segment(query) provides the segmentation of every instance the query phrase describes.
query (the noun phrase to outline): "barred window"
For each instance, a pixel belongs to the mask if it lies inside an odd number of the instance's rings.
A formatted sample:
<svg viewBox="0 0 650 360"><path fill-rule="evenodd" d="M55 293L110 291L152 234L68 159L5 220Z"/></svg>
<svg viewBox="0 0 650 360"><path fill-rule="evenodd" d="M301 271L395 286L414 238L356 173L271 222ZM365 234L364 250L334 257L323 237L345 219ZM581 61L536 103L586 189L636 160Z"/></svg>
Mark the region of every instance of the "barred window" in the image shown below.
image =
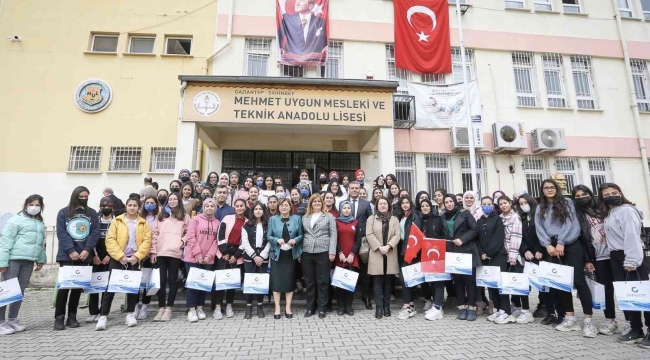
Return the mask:
<svg viewBox="0 0 650 360"><path fill-rule="evenodd" d="M272 38L245 38L246 46L246 55L244 69L244 74L247 76L267 76L268 68L268 63L270 56Z"/></svg>
<svg viewBox="0 0 650 360"><path fill-rule="evenodd" d="M452 63L453 83L462 83L463 81L462 66L461 49L457 47L451 48ZM476 65L474 57L474 50L465 48L465 53L466 69L468 81L472 81L476 80Z"/></svg>
<svg viewBox="0 0 650 360"><path fill-rule="evenodd" d="M646 61L638 59L631 59L632 76L639 112L650 112L650 84L649 82L650 78ZM650 0L648 0L648 5L650 11Z"/></svg>
<svg viewBox="0 0 650 360"><path fill-rule="evenodd" d="M68 171L73 172L99 172L101 164L102 147L96 146L71 146L70 150Z"/></svg>
<svg viewBox="0 0 650 360"><path fill-rule="evenodd" d="M305 76L305 67L303 66L293 66L281 64L279 64L281 71L281 75L284 77L299 77L301 78Z"/></svg>
<svg viewBox="0 0 650 360"><path fill-rule="evenodd" d="M559 108L567 108L566 90L566 85L563 68L563 60L562 55L558 54L542 54L542 58L544 77L544 81L547 95L548 107Z"/></svg>
<svg viewBox="0 0 650 360"><path fill-rule="evenodd" d="M109 164L109 171L130 171L139 172L141 163L142 149L141 147L111 147L110 159Z"/></svg>
<svg viewBox="0 0 650 360"><path fill-rule="evenodd" d="M599 189L602 184L608 182L613 182L613 174L610 159L606 158L588 158L589 167L589 171L592 191L598 196Z"/></svg>
<svg viewBox="0 0 650 360"><path fill-rule="evenodd" d="M176 147L152 147L151 150L150 172L173 173L175 168Z"/></svg>
<svg viewBox="0 0 650 360"><path fill-rule="evenodd" d="M522 165L526 179L528 193L536 198L540 196L540 188L542 181L550 177L550 172L547 159L543 157L531 156L525 156Z"/></svg>
<svg viewBox="0 0 650 360"><path fill-rule="evenodd" d="M386 44L386 56L388 73L387 76L388 80L394 81L398 81L399 83L397 90L399 92L407 92L407 82L411 81L411 72L407 70L403 69L397 69L395 62L395 51L394 44Z"/></svg>
<svg viewBox="0 0 650 360"><path fill-rule="evenodd" d="M425 158L428 190L431 195L437 189L441 188L451 190L452 188L452 175L451 158L449 155L439 154L426 154Z"/></svg>
<svg viewBox="0 0 650 360"><path fill-rule="evenodd" d="M461 174L463 189L463 193L467 191L473 190L477 192L479 196L479 198L487 194L487 173L486 156L477 156L476 159L477 181L478 183L475 189L473 189L472 184L471 165L469 156L461 156L460 160L461 166Z"/></svg>
<svg viewBox="0 0 650 360"><path fill-rule="evenodd" d="M320 67L321 75L322 78L343 78L343 60L342 56L343 46L343 41L330 41L328 45L328 49L327 60L326 66Z"/></svg>
<svg viewBox="0 0 650 360"><path fill-rule="evenodd" d="M571 60L573 75L575 86L578 109L598 109L598 98L595 83L594 70L591 57L587 56L571 56Z"/></svg>
<svg viewBox="0 0 650 360"><path fill-rule="evenodd" d="M407 190L411 196L414 196L414 192L416 187L416 171L415 173L416 164L415 153L395 153L396 175L400 188Z"/></svg>
<svg viewBox="0 0 650 360"><path fill-rule="evenodd" d="M425 84L434 85L441 85L445 84L445 78L444 74L421 74L421 82Z"/></svg>
<svg viewBox="0 0 650 360"><path fill-rule="evenodd" d="M567 180L569 193L577 185L582 183L582 179L580 169L580 162L578 158L568 157L555 157L555 164L557 173L565 176Z"/></svg>
<svg viewBox="0 0 650 360"><path fill-rule="evenodd" d="M512 57L518 106L528 106L532 107L539 106L539 98L534 58L534 53L517 52L513 52Z"/></svg>

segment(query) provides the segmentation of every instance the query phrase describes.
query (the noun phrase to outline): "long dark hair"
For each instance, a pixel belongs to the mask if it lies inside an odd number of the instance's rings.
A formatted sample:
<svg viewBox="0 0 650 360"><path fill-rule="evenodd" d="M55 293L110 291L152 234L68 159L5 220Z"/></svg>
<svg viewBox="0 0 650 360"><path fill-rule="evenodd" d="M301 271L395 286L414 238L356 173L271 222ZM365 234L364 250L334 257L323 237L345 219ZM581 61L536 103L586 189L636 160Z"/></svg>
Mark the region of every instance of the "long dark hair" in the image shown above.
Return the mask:
<svg viewBox="0 0 650 360"><path fill-rule="evenodd" d="M540 216L543 221L545 219L546 211L550 205L551 202L547 200L546 196L544 195L543 188L546 183L550 183L556 188L556 192L553 203L552 216L552 220L558 221L563 225L566 221L566 220L571 218L571 213L569 209L568 203L562 194L561 190L558 184L555 180L551 179L547 179L542 181L539 192L541 194L540 199Z"/></svg>
<svg viewBox="0 0 650 360"><path fill-rule="evenodd" d="M413 213L413 212L417 210L414 206L413 201L407 196L405 196L400 198L397 204L399 205L398 219L403 219L406 215L406 214L402 208L403 201L407 201L409 204L409 215Z"/></svg>
<svg viewBox="0 0 650 360"><path fill-rule="evenodd" d="M41 221L43 221L43 219L42 214L44 210L44 206L43 197L37 194L33 194L33 195L28 196L25 200L23 207L23 213L30 217L35 218ZM27 215L26 209L29 204L34 201L38 201L41 209L39 213L33 216L28 214Z"/></svg>
<svg viewBox="0 0 650 360"><path fill-rule="evenodd" d="M576 203L576 212L579 214L584 213L592 217L603 219L606 217L598 199L588 187L584 185L576 185L572 190L572 198L574 199L574 203ZM578 206L575 200L575 196L578 191L582 191L590 197L590 201L585 208Z"/></svg>
<svg viewBox="0 0 650 360"><path fill-rule="evenodd" d="M342 188L343 188L342 184L338 181L333 180L329 182L328 187L328 192L332 192L336 198L337 197L343 196L343 193ZM335 182L336 183L338 187L338 189L337 193L333 193L332 188L332 186Z"/></svg>
<svg viewBox="0 0 650 360"><path fill-rule="evenodd" d="M602 210L606 217L611 209L605 204L604 199L602 194L603 190L609 188L613 188L617 190L621 195L622 201L622 205L626 204L636 206L636 204L628 200L624 195L621 189L617 184L613 183L603 183L600 187L598 193L599 193L598 198L602 206Z"/></svg>
<svg viewBox="0 0 650 360"><path fill-rule="evenodd" d="M387 174L385 177L384 182L387 188L388 187L388 183L387 185L386 181L390 177L393 183L398 183L398 181L395 175L393 174Z"/></svg>
<svg viewBox="0 0 650 360"><path fill-rule="evenodd" d="M401 187L400 186L397 182L392 182L394 183L389 186L387 186L388 190L387 194L387 198L391 201L391 205L395 198L399 198L399 192L401 191ZM391 188L393 185L397 186L398 190L398 194L394 196L392 195Z"/></svg>
<svg viewBox="0 0 650 360"><path fill-rule="evenodd" d="M154 217L158 215L159 215L159 205L157 196L150 195L145 198L140 209L140 216L144 218L146 218L147 215L148 217L148 213L145 209L146 201L150 199L153 200L156 205L155 209L152 213Z"/></svg>
<svg viewBox="0 0 650 360"><path fill-rule="evenodd" d="M274 181L274 177L270 175L266 175L264 178L262 188L266 191L271 190L275 191L276 186ZM266 184L266 180L270 178L272 181L271 189L268 189Z"/></svg>
<svg viewBox="0 0 650 360"><path fill-rule="evenodd" d="M176 219L180 221L184 221L185 217L185 210L182 201L182 196L177 193L171 193L168 197L166 202L165 207L167 206L171 197L174 196L177 198L178 204L176 208L172 209L171 213ZM160 211L158 215L158 221L162 221L171 216L165 211Z"/></svg>
<svg viewBox="0 0 650 360"><path fill-rule="evenodd" d="M267 226L269 217L269 213L267 208L264 204L259 201L256 201L253 205L252 209L250 211L250 217L248 221L247 220L246 225L252 226L256 226L257 224L257 220L254 214L254 211L257 206L261 207L263 211L262 220L262 224L263 226ZM248 240L253 241L253 238Z"/></svg>
<svg viewBox="0 0 650 360"><path fill-rule="evenodd" d="M216 172L212 171L214 172L210 172L207 177L205 182L207 187L214 189L219 185L219 179L220 175ZM213 174L216 175L217 179L217 180L216 184L212 185L210 182L210 178Z"/></svg>
<svg viewBox="0 0 650 360"><path fill-rule="evenodd" d="M388 208L387 212L390 214L392 214L392 205L391 200L390 200L386 197L382 195L382 196L378 198L375 202L375 207L376 213L379 213L378 208L378 202L381 200L386 200L388 204Z"/></svg>
<svg viewBox="0 0 650 360"><path fill-rule="evenodd" d="M79 195L83 192L91 193L85 186L77 186L73 191L71 195L69 203L67 209L67 214L68 218L73 218L76 212L77 206L81 206L78 200ZM86 205L84 208L84 214L87 216L91 216L91 209Z"/></svg>
<svg viewBox="0 0 650 360"><path fill-rule="evenodd" d="M528 213L526 213L521 210L521 206L517 206L518 211L521 219L533 219L534 217L535 211L538 205L539 205L535 198L534 198L529 194L525 193L527 194L522 194L520 195L520 199L524 199L530 207L530 209ZM519 202L518 200L517 203Z"/></svg>

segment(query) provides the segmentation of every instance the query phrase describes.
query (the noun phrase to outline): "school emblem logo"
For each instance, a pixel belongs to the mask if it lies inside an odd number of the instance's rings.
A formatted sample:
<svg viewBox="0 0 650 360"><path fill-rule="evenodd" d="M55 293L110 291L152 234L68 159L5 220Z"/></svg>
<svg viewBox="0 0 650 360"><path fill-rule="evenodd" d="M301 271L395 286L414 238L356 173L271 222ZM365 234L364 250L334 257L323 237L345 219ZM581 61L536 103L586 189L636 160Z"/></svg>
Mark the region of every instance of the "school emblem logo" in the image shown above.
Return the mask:
<svg viewBox="0 0 650 360"><path fill-rule="evenodd" d="M202 116L211 116L219 110L220 106L220 100L219 96L215 93L211 91L202 91L194 97L193 101L193 105L194 111L198 114Z"/></svg>
<svg viewBox="0 0 650 360"><path fill-rule="evenodd" d="M74 95L75 103L80 110L89 113L95 113L104 110L109 105L112 100L112 89L107 83L99 79L90 79L81 83L77 88Z"/></svg>

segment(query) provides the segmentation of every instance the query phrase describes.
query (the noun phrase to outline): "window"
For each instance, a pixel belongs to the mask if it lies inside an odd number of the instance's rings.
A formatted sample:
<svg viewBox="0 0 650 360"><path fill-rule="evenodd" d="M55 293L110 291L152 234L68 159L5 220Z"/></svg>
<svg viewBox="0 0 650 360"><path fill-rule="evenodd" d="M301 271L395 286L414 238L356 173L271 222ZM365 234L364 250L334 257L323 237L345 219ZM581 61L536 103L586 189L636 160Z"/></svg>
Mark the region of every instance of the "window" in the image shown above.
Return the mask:
<svg viewBox="0 0 650 360"><path fill-rule="evenodd" d="M517 96L517 106L530 106L532 107L539 106L539 102L534 61L534 53L513 52L512 55Z"/></svg>
<svg viewBox="0 0 650 360"><path fill-rule="evenodd" d="M644 60L632 59L631 62L632 75L637 101L639 111L644 112L650 112L650 97L649 78L650 80L647 64Z"/></svg>
<svg viewBox="0 0 650 360"><path fill-rule="evenodd" d="M166 40L166 45L165 54L172 55L187 55L187 56L191 55L192 42L192 38L168 37Z"/></svg>
<svg viewBox="0 0 650 360"><path fill-rule="evenodd" d="M407 92L407 82L411 80L411 75L410 71L404 69L400 69L396 68L395 61L395 53L394 44L386 44L386 53L388 74L387 76L388 80L397 81L400 83L397 89L398 92Z"/></svg>
<svg viewBox="0 0 650 360"><path fill-rule="evenodd" d="M598 109L597 97L594 79L594 70L592 66L592 62L591 57L585 56L571 56L571 61L577 101L578 109Z"/></svg>
<svg viewBox="0 0 650 360"><path fill-rule="evenodd" d="M281 75L285 77L304 77L304 66L294 66L279 64L281 71Z"/></svg>
<svg viewBox="0 0 650 360"><path fill-rule="evenodd" d="M271 50L271 38L245 38L246 46L246 55L244 73L247 76L267 76L268 66Z"/></svg>
<svg viewBox="0 0 650 360"><path fill-rule="evenodd" d="M452 177L451 166L451 159L449 155L439 154L426 154L425 158L428 190L431 195L437 189L442 188L451 190L452 186L451 181Z"/></svg>
<svg viewBox="0 0 650 360"><path fill-rule="evenodd" d="M130 40L128 53L142 53L153 54L154 50L155 37L147 36L130 36Z"/></svg>
<svg viewBox="0 0 650 360"><path fill-rule="evenodd" d="M524 4L524 0L506 0L505 3L506 8L512 8L523 9L525 8Z"/></svg>
<svg viewBox="0 0 650 360"><path fill-rule="evenodd" d="M330 41L328 45L328 50L327 61L326 66L320 67L321 75L322 78L343 78L343 62L342 53L343 43L340 41Z"/></svg>
<svg viewBox="0 0 650 360"><path fill-rule="evenodd" d="M109 171L133 171L140 172L141 156L142 152L141 147L111 147L110 159L109 164Z"/></svg>
<svg viewBox="0 0 650 360"><path fill-rule="evenodd" d="M569 193L577 185L582 183L580 168L580 163L578 158L564 157L556 157L555 162L557 173L564 175L566 177L568 185L567 184Z"/></svg>
<svg viewBox="0 0 650 360"><path fill-rule="evenodd" d="M151 150L150 172L173 173L175 168L175 163L176 147L152 147Z"/></svg>
<svg viewBox="0 0 650 360"><path fill-rule="evenodd" d="M73 171L82 172L99 172L101 164L102 147L93 146L71 146L69 160L68 171L73 172Z"/></svg>
<svg viewBox="0 0 650 360"><path fill-rule="evenodd" d="M92 46L91 45L92 52L117 52L118 40L119 35L93 35Z"/></svg>
<svg viewBox="0 0 650 360"><path fill-rule="evenodd" d="M565 89L565 82L562 55L558 54L543 54L542 58L544 77L544 81L546 89L548 107L557 108L568 108Z"/></svg>
<svg viewBox="0 0 650 360"><path fill-rule="evenodd" d="M445 78L444 74L421 74L421 82L425 84L434 85L441 85L445 84Z"/></svg>
<svg viewBox="0 0 650 360"><path fill-rule="evenodd" d="M550 177L550 172L546 158L533 156L526 156L522 164L527 184L527 189L529 194L536 198L540 196L540 188L542 181Z"/></svg>
<svg viewBox="0 0 650 360"><path fill-rule="evenodd" d="M611 163L610 159L606 158L588 158L589 167L589 171L591 183L591 188L595 195L598 195L598 191L600 186L604 183L613 181L612 176L612 172Z"/></svg>
<svg viewBox="0 0 650 360"><path fill-rule="evenodd" d="M487 175L486 156L477 156L476 161L477 173L477 177L478 185L476 190L479 195L479 199L484 194L487 194L487 186L486 179ZM472 183L471 169L471 165L469 156L463 156L460 158L461 168L461 175L462 181L463 193L470 190L473 190L471 185Z"/></svg>
<svg viewBox="0 0 650 360"><path fill-rule="evenodd" d="M462 83L463 81L461 52L460 48L452 48L451 51L452 61L453 83ZM465 56L467 76L469 81L476 80L476 66L474 58L474 50L465 48Z"/></svg>
<svg viewBox="0 0 650 360"><path fill-rule="evenodd" d="M633 17L633 14L630 0L617 0L619 10L621 17L626 17L630 18Z"/></svg>
<svg viewBox="0 0 650 360"><path fill-rule="evenodd" d="M649 20L650 20L650 0L640 0L641 2L641 6L643 11L644 19Z"/></svg>
<svg viewBox="0 0 650 360"><path fill-rule="evenodd" d="M412 197L416 194L414 192L416 188L415 183L416 179L415 166L416 162L414 153L395 153L396 171L396 175L398 183L402 189L406 189Z"/></svg>
<svg viewBox="0 0 650 360"><path fill-rule="evenodd" d="M552 5L552 0L534 0L534 2L535 10L544 11L551 11L553 10Z"/></svg>
<svg viewBox="0 0 650 360"><path fill-rule="evenodd" d="M564 12L567 13L580 13L582 12L581 7L581 0L562 0Z"/></svg>
<svg viewBox="0 0 650 360"><path fill-rule="evenodd" d="M456 4L456 0L449 0L447 1L451 4ZM460 0L460 3L463 4L467 4L467 0Z"/></svg>

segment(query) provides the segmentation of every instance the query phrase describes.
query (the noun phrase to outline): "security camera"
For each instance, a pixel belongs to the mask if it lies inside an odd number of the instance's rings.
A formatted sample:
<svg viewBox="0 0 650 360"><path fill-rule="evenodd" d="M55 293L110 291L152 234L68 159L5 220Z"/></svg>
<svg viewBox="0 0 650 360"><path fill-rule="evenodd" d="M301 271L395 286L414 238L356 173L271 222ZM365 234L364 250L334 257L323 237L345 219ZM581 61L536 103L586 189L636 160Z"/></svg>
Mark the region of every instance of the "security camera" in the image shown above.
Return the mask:
<svg viewBox="0 0 650 360"><path fill-rule="evenodd" d="M16 35L11 35L13 36L8 36L7 39L11 40L13 42L19 42L23 39L20 36Z"/></svg>

